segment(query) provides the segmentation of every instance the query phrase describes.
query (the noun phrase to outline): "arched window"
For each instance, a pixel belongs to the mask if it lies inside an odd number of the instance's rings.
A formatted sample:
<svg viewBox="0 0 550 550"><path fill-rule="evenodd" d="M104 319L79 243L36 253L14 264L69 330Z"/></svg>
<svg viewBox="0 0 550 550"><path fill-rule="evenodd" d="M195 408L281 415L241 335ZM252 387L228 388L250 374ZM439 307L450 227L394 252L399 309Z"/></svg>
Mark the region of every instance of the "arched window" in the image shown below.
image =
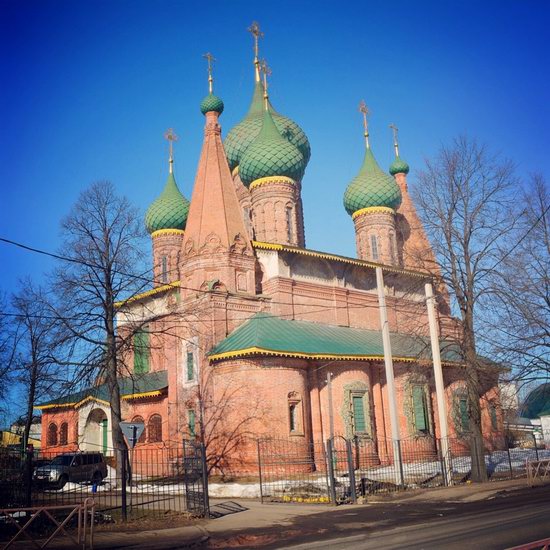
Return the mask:
<svg viewBox="0 0 550 550"><path fill-rule="evenodd" d="M58 443L58 436L57 425L54 423L50 423L48 427L47 436L47 445L50 446L56 446Z"/></svg>
<svg viewBox="0 0 550 550"><path fill-rule="evenodd" d="M287 233L287 237L289 244L293 244L294 239L293 216L292 206L287 206L285 210L286 210L286 215Z"/></svg>
<svg viewBox="0 0 550 550"><path fill-rule="evenodd" d="M149 419L147 427L148 435L148 442L162 442L162 419L160 415L154 413Z"/></svg>
<svg viewBox="0 0 550 550"><path fill-rule="evenodd" d="M375 261L379 259L378 242L377 237L376 235L372 235L370 236L371 246L371 253L372 261L373 259Z"/></svg>
<svg viewBox="0 0 550 550"><path fill-rule="evenodd" d="M300 395L296 392L290 392L288 395L288 407L289 429L290 434L303 434L303 426L302 403Z"/></svg>
<svg viewBox="0 0 550 550"><path fill-rule="evenodd" d="M60 427L59 434L59 444L62 445L67 445L68 443L68 424L65 422L63 422Z"/></svg>
<svg viewBox="0 0 550 550"><path fill-rule="evenodd" d="M135 423L143 423L144 425L144 429L137 442L137 444L141 444L146 442L146 434L147 430L146 427L144 423L144 419L140 416L134 416L131 421Z"/></svg>

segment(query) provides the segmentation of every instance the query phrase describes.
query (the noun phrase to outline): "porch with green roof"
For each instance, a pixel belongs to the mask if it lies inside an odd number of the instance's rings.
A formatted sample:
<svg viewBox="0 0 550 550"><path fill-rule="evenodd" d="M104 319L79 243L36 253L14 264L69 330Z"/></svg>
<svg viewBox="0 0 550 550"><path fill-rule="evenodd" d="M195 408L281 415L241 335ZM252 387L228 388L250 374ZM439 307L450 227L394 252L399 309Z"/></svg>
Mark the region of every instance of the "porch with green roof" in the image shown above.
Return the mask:
<svg viewBox="0 0 550 550"><path fill-rule="evenodd" d="M276 356L312 359L331 359L356 361L375 360L383 360L384 354L381 331L361 329L313 322L282 319L268 313L262 312L255 315L235 330L209 352L209 360L213 362L231 358L250 356ZM431 350L429 338L420 336L398 333L390 333L392 356L395 361L413 362L418 361L431 361ZM442 340L440 344L442 362L449 364L458 364L461 360L457 344Z"/></svg>

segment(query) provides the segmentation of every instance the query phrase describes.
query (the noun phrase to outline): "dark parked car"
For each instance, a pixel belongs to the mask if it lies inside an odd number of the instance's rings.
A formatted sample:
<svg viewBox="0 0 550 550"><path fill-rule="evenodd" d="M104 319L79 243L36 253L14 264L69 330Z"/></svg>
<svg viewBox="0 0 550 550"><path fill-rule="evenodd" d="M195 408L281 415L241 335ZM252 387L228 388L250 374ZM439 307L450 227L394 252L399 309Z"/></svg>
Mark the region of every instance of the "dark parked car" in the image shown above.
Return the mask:
<svg viewBox="0 0 550 550"><path fill-rule="evenodd" d="M74 482L79 483L86 482L99 483L107 477L107 466L105 462L103 454L98 452L80 452L76 453L66 453L59 455L50 461L48 464L35 468L33 475L35 481L60 488L64 487L67 482Z"/></svg>

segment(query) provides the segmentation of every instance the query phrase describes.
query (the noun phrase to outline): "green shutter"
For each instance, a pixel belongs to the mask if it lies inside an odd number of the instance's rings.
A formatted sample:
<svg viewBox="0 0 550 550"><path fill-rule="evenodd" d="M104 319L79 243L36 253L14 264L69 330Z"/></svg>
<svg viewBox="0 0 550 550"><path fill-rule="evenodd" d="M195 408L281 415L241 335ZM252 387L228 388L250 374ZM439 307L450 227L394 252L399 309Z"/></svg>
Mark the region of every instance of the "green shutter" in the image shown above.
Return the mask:
<svg viewBox="0 0 550 550"><path fill-rule="evenodd" d="M469 431L469 419L468 402L467 398L461 398L459 402L459 411L460 415L461 427L463 431Z"/></svg>
<svg viewBox="0 0 550 550"><path fill-rule="evenodd" d="M195 412L194 410L188 410L188 428L189 434L191 437L195 437L196 433L196 429Z"/></svg>
<svg viewBox="0 0 550 550"><path fill-rule="evenodd" d="M424 388L421 386L413 386L413 405L414 423L416 431L429 432L429 427L427 409L426 394Z"/></svg>
<svg viewBox="0 0 550 550"><path fill-rule="evenodd" d="M144 330L139 330L134 335L134 374L141 374L149 372L149 333Z"/></svg>
<svg viewBox="0 0 550 550"><path fill-rule="evenodd" d="M187 381L191 381L194 380L194 356L193 352L187 352Z"/></svg>
<svg viewBox="0 0 550 550"><path fill-rule="evenodd" d="M103 453L106 454L108 445L108 423L107 419L103 419L101 422L102 436L102 443Z"/></svg>
<svg viewBox="0 0 550 550"><path fill-rule="evenodd" d="M357 433L366 431L366 422L364 406L363 397L364 396L354 395L352 396L354 427L354 431Z"/></svg>

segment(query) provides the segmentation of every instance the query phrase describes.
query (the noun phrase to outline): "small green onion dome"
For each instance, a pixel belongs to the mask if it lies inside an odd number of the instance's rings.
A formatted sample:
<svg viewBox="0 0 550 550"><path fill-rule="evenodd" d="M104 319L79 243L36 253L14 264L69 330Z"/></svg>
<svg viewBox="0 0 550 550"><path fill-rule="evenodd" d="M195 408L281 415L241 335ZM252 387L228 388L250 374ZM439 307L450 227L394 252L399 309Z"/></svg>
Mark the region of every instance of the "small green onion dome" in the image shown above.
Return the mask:
<svg viewBox="0 0 550 550"><path fill-rule="evenodd" d="M216 96L211 93L209 93L202 101L200 105L200 109L203 115L207 113L212 111L216 112L220 114L224 111L224 104L221 98Z"/></svg>
<svg viewBox="0 0 550 550"><path fill-rule="evenodd" d="M352 215L356 212L362 209L372 207L386 207L396 210L401 203L401 192L397 184L394 179L382 171L375 159L371 149L366 148L363 164L358 174L352 181L347 188L344 194L344 206L348 214Z"/></svg>
<svg viewBox="0 0 550 550"><path fill-rule="evenodd" d="M256 82L252 101L248 113L242 121L230 130L224 141L224 146L231 171L238 166L245 151L258 135L262 127L264 110L263 86L260 82ZM276 127L283 136L299 149L306 165L310 158L311 152L308 138L300 126L290 119L277 113L268 101L268 107Z"/></svg>
<svg viewBox="0 0 550 550"><path fill-rule="evenodd" d="M161 229L185 229L190 203L180 191L176 183L173 173L170 173L164 189L160 196L151 204L146 213L145 220L147 230L150 234Z"/></svg>
<svg viewBox="0 0 550 550"><path fill-rule="evenodd" d="M409 166L404 160L397 156L394 161L390 166L389 171L392 176L394 176L399 173L409 174Z"/></svg>
<svg viewBox="0 0 550 550"><path fill-rule="evenodd" d="M295 181L301 181L306 165L304 158L297 146L281 135L275 123L271 114L268 110L264 110L263 121L260 132L241 157L239 173L243 184L248 187L255 180L266 177L283 176L290 178Z"/></svg>

